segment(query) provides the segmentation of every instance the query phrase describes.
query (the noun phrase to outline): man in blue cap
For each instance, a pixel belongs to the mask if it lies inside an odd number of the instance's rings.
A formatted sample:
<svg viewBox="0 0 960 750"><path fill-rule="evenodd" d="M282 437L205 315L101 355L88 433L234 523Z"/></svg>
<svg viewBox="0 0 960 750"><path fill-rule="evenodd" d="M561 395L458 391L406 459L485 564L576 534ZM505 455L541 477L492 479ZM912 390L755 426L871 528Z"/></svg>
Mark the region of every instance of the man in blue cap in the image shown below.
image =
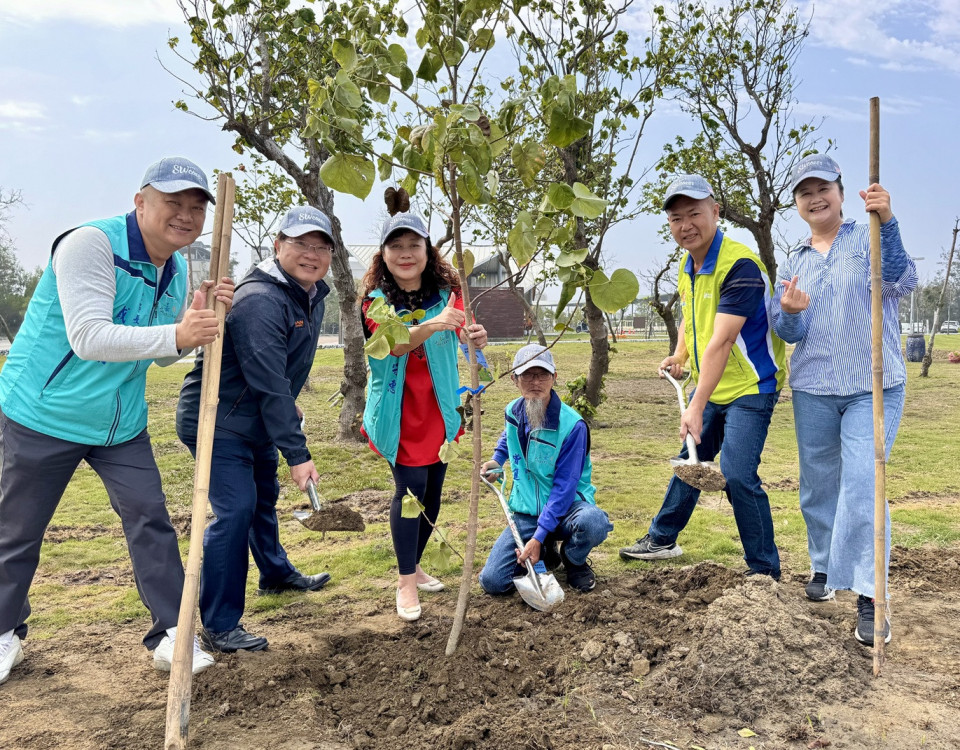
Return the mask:
<svg viewBox="0 0 960 750"><path fill-rule="evenodd" d="M329 581L329 574L304 575L293 566L280 543L277 514L279 453L286 459L293 481L304 491L308 482L319 480L301 425L302 412L295 402L312 368L329 288L323 280L329 268L335 243L329 218L313 207L294 207L284 217L274 244L275 256L258 264L238 283L233 308L226 319L219 400L211 468L209 499L216 518L206 529L200 587L201 640L208 649L220 652L265 650L268 639L247 632L241 624L250 551L260 572L260 593L317 591ZM183 442L195 453L203 362L201 355L183 383L177 413L177 432Z"/></svg>
<svg viewBox="0 0 960 750"><path fill-rule="evenodd" d="M785 375L784 344L773 332L769 309L774 289L763 264L754 251L724 235L718 227L719 207L708 182L699 175L681 175L668 186L663 206L673 238L686 252L681 261L678 286L683 310L683 334L673 355L664 359L657 368L677 378L688 359L696 387L681 420L681 440L691 433L698 446L698 459L708 462L720 453L720 466L727 483L725 491L732 506L748 568L746 575L766 575L779 580L781 572L770 507L757 472L768 427ZM631 546L619 550L623 559L655 560L676 557L683 553L676 540L690 519L701 491L673 476L661 506L646 535ZM685 445L679 456L688 458Z"/></svg>
<svg viewBox="0 0 960 750"><path fill-rule="evenodd" d="M84 459L104 482L113 508L121 518L140 598L152 615L152 625L144 640L158 670L170 670L184 575L175 531L171 524L147 430L146 371L152 361L169 365L191 349L211 343L219 332L215 312L205 309L205 295L214 282L204 282L189 306L186 263L179 251L201 235L208 203L215 200L202 169L182 157L169 157L150 166L145 173L131 213L84 224L59 235L0 376L0 683L23 658L21 640L27 634L28 591L37 567L43 535L77 466ZM200 672L214 662L194 641L193 672ZM223 278L216 286L216 296L230 306L233 283Z"/></svg>
<svg viewBox="0 0 960 750"><path fill-rule="evenodd" d="M517 550L510 528L505 529L494 545L479 577L480 586L489 594L508 593L514 589L513 578L524 574L523 564L528 558L534 566L542 557L549 568L563 562L569 586L585 594L595 588L596 578L588 560L589 553L614 529L606 513L596 505L592 473L589 427L576 410L563 403L553 388L557 377L553 354L540 344L529 344L518 351L514 358L512 378L521 396L506 406L505 427L491 459L480 469L488 479L498 474L509 459L514 484L508 502L521 537L525 542L524 550ZM550 561L556 554L556 543L560 541L559 560Z"/></svg>

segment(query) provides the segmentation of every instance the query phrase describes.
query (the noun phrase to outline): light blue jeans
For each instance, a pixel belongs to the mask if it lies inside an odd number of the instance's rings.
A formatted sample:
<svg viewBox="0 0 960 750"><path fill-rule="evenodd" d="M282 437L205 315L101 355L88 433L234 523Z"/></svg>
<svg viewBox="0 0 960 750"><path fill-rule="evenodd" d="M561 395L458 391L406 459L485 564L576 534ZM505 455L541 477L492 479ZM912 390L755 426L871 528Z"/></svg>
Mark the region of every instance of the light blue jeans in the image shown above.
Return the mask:
<svg viewBox="0 0 960 750"><path fill-rule="evenodd" d="M874 504L875 470L873 434L873 400L870 392L845 396L817 395L795 390L792 395L800 463L800 506L807 528L809 554L813 571L827 573L827 585L834 589L850 590L867 597L874 597ZM886 459L890 455L902 416L905 388L901 385L884 390L884 422ZM889 568L890 540L890 519L887 507L886 567Z"/></svg>

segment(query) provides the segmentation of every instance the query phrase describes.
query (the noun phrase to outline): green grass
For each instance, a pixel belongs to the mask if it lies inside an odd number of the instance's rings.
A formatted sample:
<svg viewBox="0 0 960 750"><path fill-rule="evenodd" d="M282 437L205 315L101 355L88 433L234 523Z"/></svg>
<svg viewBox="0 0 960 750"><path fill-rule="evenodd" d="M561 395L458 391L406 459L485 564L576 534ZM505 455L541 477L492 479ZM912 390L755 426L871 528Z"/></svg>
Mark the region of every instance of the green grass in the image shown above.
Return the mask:
<svg viewBox="0 0 960 750"><path fill-rule="evenodd" d="M677 433L679 413L672 387L658 380L653 371L666 352L664 343L618 343L607 380L608 401L601 407L593 438L594 477L600 503L616 525L610 539L591 556L599 573L611 577L649 564L621 562L616 550L642 535L659 507L671 470L667 460L680 448ZM894 544L952 546L960 539L960 481L956 466L960 435L960 367L937 358L928 379L919 379L919 364L908 363L909 383L903 422L887 471L887 490L892 503ZM75 624L95 622L121 623L148 617L132 585L63 583L69 573L93 569L129 570L129 560L119 524L98 477L84 464L72 481L52 522L60 528L44 542L38 576L32 592L31 634L47 638ZM293 606L301 617L328 618L331 606L390 606L396 570L387 523L369 524L364 534L319 534L308 531L292 518L289 510L304 502L282 467L281 538L295 564L306 571L330 570L334 581L318 595L253 596L258 583L255 569L248 576L248 620L267 619ZM321 492L330 499L365 489L382 490L385 504L393 486L387 465L364 445L338 443L335 439L338 413L326 400L339 388L342 353L336 349L318 351L309 390L299 400L306 413L310 446L322 477ZM778 541L787 568L806 572L806 534L799 510L796 483L798 469L791 404L782 402L775 411L760 471L768 486ZM174 417L178 390L187 365L149 370L150 429L172 517L183 518L190 512L194 462L175 436ZM686 554L682 558L653 565L679 565L711 560L739 569L744 565L731 508L717 493L704 498L680 540ZM440 525L453 545L464 550L470 477L467 446L448 471ZM506 378L489 390L484 400L484 456L489 455L502 427L502 408L517 392ZM483 488L481 497L478 566L502 529L503 520L493 495ZM585 371L590 353L587 343L561 343L555 348L561 384ZM487 357L507 363L515 348L490 346ZM960 336L937 336L938 352L960 347ZM454 583L460 561L454 556L456 567L444 577ZM185 557L187 539L180 540Z"/></svg>

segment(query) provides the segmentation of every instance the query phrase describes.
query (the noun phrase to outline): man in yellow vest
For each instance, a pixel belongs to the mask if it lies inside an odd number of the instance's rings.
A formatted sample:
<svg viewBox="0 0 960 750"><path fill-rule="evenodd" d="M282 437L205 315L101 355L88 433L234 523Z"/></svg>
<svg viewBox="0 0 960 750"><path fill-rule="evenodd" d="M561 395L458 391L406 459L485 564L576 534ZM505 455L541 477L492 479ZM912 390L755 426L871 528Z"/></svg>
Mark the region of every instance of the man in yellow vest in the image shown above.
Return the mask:
<svg viewBox="0 0 960 750"><path fill-rule="evenodd" d="M668 186L663 204L674 240L688 252L681 258L679 289L683 310L682 336L673 355L663 360L658 368L678 377L688 358L696 387L681 420L681 439L692 433L701 460L712 460L720 452L720 467L727 481L725 491L732 506L748 568L746 575L767 575L779 580L780 564L768 499L757 472L772 413L784 380L784 343L773 333L768 309L774 290L760 258L746 246L724 236L718 227L719 206L707 181L698 175L681 175ZM700 491L673 476L660 510L650 525L648 533L634 545L620 550L622 559L656 560L680 556L683 550L675 543L693 513ZM688 457L684 446L680 457Z"/></svg>

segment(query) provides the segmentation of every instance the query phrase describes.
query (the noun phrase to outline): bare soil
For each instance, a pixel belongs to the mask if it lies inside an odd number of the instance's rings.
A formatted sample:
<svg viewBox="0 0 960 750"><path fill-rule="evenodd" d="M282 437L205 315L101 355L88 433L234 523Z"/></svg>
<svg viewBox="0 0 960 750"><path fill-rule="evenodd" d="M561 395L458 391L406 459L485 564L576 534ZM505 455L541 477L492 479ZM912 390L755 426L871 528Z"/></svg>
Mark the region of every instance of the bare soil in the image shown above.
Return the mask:
<svg viewBox="0 0 960 750"><path fill-rule="evenodd" d="M853 642L854 596L842 591L835 601L814 604L803 599L804 574L787 571L781 583L762 577L748 578L719 565L632 565L585 596L573 591L551 616L531 611L516 597L474 596L459 650L452 658L443 655L456 599L453 589L424 599L424 616L418 623L404 624L393 614L392 587L385 587L381 608L344 598L332 601L322 621L288 606L257 627L272 642L267 652L218 656L217 666L194 678L190 747L211 750L277 748L281 750L422 749L620 750L651 747L752 748L960 748L960 657L954 643L960 611L960 551L895 548L891 570L894 637L882 677L873 678L871 652ZM67 638L25 642L26 658L3 687L0 748L23 750L62 748L162 748L168 677L155 671L139 641L146 623L139 621L124 626L82 625ZM89 575L123 578L117 571L90 571Z"/></svg>

